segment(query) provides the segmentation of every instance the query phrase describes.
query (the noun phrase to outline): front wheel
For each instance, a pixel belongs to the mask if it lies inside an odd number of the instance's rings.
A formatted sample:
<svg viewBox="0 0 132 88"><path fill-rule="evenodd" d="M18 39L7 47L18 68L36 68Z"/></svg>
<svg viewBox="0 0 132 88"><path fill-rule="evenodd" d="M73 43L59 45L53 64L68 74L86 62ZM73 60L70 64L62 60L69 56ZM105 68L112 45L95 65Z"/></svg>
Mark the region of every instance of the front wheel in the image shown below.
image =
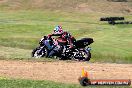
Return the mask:
<svg viewBox="0 0 132 88"><path fill-rule="evenodd" d="M36 48L32 51L32 52L31 56L35 58L40 58L45 56L46 58L48 54L48 50L44 47L38 47Z"/></svg>

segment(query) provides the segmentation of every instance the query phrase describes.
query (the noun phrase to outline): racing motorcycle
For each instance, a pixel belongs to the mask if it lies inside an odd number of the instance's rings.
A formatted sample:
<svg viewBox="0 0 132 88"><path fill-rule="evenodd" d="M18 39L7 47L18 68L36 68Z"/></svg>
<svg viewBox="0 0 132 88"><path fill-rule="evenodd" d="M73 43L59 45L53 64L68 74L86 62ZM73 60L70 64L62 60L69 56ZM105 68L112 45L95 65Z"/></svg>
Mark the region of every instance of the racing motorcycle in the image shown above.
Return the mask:
<svg viewBox="0 0 132 88"><path fill-rule="evenodd" d="M64 43L57 41L58 45L57 48L59 45L59 47L58 51L55 52L52 57L57 56L55 57L59 57L60 60L66 60L70 59L71 61L71 59L76 60L89 61L91 57L91 48L89 47L88 46L92 43L94 42L92 38L83 38L79 40L74 40L74 47L71 49L70 49L68 44L66 43ZM54 42L55 43L51 37L50 39L45 36L43 37L45 38L41 39L40 43L39 41L39 46L32 51L32 57L39 58L44 57L48 57L50 52L56 48L56 46L54 46ZM46 42L50 42L49 43L51 47L49 48L46 43Z"/></svg>

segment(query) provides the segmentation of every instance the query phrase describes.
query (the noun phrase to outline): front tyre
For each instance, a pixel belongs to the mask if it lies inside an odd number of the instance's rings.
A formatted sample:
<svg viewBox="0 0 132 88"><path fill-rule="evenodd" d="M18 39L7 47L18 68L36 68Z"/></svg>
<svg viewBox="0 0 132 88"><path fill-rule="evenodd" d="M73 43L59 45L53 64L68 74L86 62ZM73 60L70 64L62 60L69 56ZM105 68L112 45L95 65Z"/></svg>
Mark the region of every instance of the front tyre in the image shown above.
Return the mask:
<svg viewBox="0 0 132 88"><path fill-rule="evenodd" d="M46 58L48 54L48 51L45 47L41 48L43 47L38 47L36 48L32 51L32 52L31 56L35 58L40 58L45 56Z"/></svg>

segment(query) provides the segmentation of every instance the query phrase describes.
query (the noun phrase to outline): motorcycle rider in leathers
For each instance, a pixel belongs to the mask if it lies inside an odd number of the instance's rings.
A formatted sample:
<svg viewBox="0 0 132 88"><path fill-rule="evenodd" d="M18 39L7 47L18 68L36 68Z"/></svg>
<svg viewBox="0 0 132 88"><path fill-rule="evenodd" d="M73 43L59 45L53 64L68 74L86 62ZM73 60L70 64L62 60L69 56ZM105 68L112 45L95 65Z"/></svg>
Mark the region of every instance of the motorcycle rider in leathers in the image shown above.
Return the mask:
<svg viewBox="0 0 132 88"><path fill-rule="evenodd" d="M69 48L70 49L72 49L74 47L74 43L73 45L75 38L70 35L70 33L63 31L62 27L60 26L56 26L54 29L54 30L53 34L49 34L48 37L50 40L52 36L59 36L55 39L59 42L62 43L66 42L70 45ZM48 57L52 56L55 52L57 52L61 49L59 45L57 43L53 45L56 47L49 53ZM54 40L54 42L55 42L55 41ZM53 46L52 45L52 47L53 47Z"/></svg>

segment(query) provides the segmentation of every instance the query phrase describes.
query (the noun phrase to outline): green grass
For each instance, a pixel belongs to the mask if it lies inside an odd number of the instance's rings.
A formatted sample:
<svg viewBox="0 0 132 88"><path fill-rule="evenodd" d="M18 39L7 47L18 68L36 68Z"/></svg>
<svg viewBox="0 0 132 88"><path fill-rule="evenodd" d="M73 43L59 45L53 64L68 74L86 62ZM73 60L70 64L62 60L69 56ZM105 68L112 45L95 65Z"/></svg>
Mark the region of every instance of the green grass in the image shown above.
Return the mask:
<svg viewBox="0 0 132 88"><path fill-rule="evenodd" d="M4 79L6 78L2 79L0 77L0 88L19 88L17 87L22 88L85 88L80 85L78 84L70 84L60 83L49 81L39 81L31 80L17 79ZM84 87L87 88L128 88L128 86L87 86L89 87Z"/></svg>
<svg viewBox="0 0 132 88"><path fill-rule="evenodd" d="M0 57L3 58L7 58L11 59L16 58L21 58L25 59L30 58L31 52L38 44L39 39L44 35L47 35L51 33L56 24L61 24L65 30L69 31L75 38L79 39L85 37L93 37L95 42L91 45L92 49L92 57L91 62L104 62L125 63L132 63L132 29L131 31L132 25L110 25L104 22L99 22L99 18L106 15L104 14L90 14L86 13L86 14L82 13L72 12L73 13L54 11L48 11L32 10L34 11L28 10L29 11L24 10L21 10L17 11L0 11ZM132 19L132 15L124 15L128 20ZM108 15L107 15L105 16L110 16Z"/></svg>

